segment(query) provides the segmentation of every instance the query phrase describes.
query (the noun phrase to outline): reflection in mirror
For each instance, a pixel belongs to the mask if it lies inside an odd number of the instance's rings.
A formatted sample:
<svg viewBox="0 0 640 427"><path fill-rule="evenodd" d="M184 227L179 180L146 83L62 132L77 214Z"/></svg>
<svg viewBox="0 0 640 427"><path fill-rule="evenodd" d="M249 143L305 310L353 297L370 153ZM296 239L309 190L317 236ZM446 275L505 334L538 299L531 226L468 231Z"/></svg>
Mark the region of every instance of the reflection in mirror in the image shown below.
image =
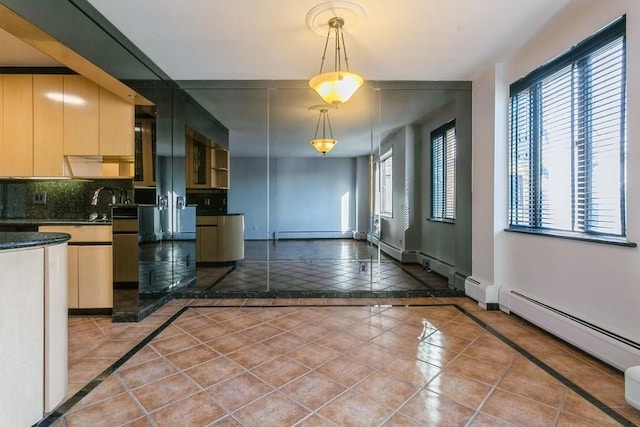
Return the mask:
<svg viewBox="0 0 640 427"><path fill-rule="evenodd" d="M308 108L318 104L318 97L302 82L182 82L185 91L229 130L229 180L226 203L227 213L244 214L244 258L221 264L198 264L197 289L216 296L268 296L429 295L439 291L449 291L456 285L456 276L470 268L465 258L470 246L467 213L461 215L460 224L449 225L449 230L442 230L439 224L428 224L430 196L430 132L454 116L460 124L458 132L461 142L458 185L467 185L466 177L470 175L470 88L464 83L384 82L362 88L350 101L331 113L332 134L339 142L327 156L320 155L309 143L315 132L317 116ZM375 209L384 194L387 198L388 210ZM384 161L386 165L387 177L375 173Z"/></svg>

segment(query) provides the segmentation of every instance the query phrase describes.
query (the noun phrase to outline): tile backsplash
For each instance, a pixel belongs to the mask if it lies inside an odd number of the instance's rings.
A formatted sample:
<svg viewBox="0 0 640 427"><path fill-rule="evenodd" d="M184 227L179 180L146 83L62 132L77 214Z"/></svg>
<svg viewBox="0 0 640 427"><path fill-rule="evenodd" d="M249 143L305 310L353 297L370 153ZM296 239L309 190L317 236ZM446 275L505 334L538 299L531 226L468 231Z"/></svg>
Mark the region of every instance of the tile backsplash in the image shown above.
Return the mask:
<svg viewBox="0 0 640 427"><path fill-rule="evenodd" d="M132 179L0 179L0 219L49 219L78 220L87 219L93 212L101 216L105 213L110 218L110 211L111 196L108 191L103 191L96 206L91 205L92 196L95 190L101 187L107 187L114 191L117 204L126 200L134 201L134 188Z"/></svg>

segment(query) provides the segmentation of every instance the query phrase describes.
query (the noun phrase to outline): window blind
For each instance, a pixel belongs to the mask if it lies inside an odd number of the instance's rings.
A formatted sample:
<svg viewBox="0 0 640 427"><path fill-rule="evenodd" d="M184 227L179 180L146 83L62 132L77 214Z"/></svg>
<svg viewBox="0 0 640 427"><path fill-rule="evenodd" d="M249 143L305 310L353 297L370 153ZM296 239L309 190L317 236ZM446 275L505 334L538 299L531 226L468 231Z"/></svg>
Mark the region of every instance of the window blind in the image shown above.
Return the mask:
<svg viewBox="0 0 640 427"><path fill-rule="evenodd" d="M440 220L454 221L456 217L456 200L455 185L456 159L456 144L455 121L452 121L433 131L431 135L431 203L431 219Z"/></svg>
<svg viewBox="0 0 640 427"><path fill-rule="evenodd" d="M510 102L510 156L509 167L510 185L510 226L555 230L594 235L624 236L626 232L625 210L626 90L625 21L624 17L566 53L571 61L562 56L534 73L534 78L529 77L512 84Z"/></svg>

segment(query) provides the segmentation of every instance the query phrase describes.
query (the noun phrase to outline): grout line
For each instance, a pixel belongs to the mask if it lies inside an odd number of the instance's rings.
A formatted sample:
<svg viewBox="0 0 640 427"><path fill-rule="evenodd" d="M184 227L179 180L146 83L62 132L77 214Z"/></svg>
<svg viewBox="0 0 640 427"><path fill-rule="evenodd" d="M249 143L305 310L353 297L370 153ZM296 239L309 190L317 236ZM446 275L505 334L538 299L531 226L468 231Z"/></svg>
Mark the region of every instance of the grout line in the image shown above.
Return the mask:
<svg viewBox="0 0 640 427"><path fill-rule="evenodd" d="M489 332L522 355L524 357L546 372L606 414L622 425L631 427L635 426L635 424L588 392L548 365L543 362L528 351L465 309L457 304L453 304L457 309L461 311Z"/></svg>
<svg viewBox="0 0 640 427"><path fill-rule="evenodd" d="M445 303L435 304L407 304L400 307L454 307L494 336L512 348L521 355L539 367L593 405L624 426L634 426L634 424L616 411L534 356L525 349L477 317L468 310L455 303ZM184 304L175 313L150 334L136 345L123 356L106 369L93 380L41 420L34 426L39 427L49 426L63 416L76 404L143 348L184 313L193 308L208 308L219 309L227 306L207 305L189 305L196 301L192 300ZM243 305L242 308L246 310L285 307L319 308L328 306L282 304L282 305L259 306ZM336 306L334 307L371 307L371 303L366 304L355 304ZM353 386L346 388L350 391ZM365 319L353 319L359 321ZM370 339L364 341L370 343ZM375 371L381 369L376 367ZM274 390L279 391L280 387Z"/></svg>
<svg viewBox="0 0 640 427"><path fill-rule="evenodd" d="M154 338L170 325L182 314L189 309L189 306L184 306L155 330L131 349L123 356L106 369L81 389L36 424L37 427L44 427L49 426L65 414L78 402L99 385L127 361L145 346Z"/></svg>

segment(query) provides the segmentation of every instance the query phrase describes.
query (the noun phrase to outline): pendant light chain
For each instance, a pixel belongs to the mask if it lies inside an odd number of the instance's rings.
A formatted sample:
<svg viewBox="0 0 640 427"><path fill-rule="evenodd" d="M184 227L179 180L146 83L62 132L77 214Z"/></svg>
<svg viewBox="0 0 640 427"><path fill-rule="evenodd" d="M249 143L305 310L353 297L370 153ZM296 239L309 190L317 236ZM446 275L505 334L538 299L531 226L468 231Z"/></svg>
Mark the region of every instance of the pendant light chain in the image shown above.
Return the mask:
<svg viewBox="0 0 640 427"><path fill-rule="evenodd" d="M339 23L338 23L335 28L335 50L334 67L334 71L339 71L341 70L340 43L340 28Z"/></svg>
<svg viewBox="0 0 640 427"><path fill-rule="evenodd" d="M318 117L318 120L316 128L315 133L314 139L317 139L318 133L320 122L323 116L322 111L321 111Z"/></svg>
<svg viewBox="0 0 640 427"><path fill-rule="evenodd" d="M342 39L342 46L344 53L344 60L347 72L348 71L350 71L349 68L348 58L346 49L346 45L344 39L344 31L342 30L342 26L340 26L340 30L339 32Z"/></svg>
<svg viewBox="0 0 640 427"><path fill-rule="evenodd" d="M340 52L344 52L344 60L346 71L349 71L349 66L343 28L344 21L340 18L333 18L329 24L329 28L326 39L320 66L319 74L322 74L324 64L331 34L333 30L335 33L334 66L334 71L342 71L342 63L343 57Z"/></svg>
<svg viewBox="0 0 640 427"><path fill-rule="evenodd" d="M324 115L325 115L325 119L328 125L330 134L330 138L333 139L333 137L331 125L328 114L328 112L329 111L325 110ZM323 139L324 137L324 125L323 127Z"/></svg>
<svg viewBox="0 0 640 427"><path fill-rule="evenodd" d="M314 139L318 139L318 132L321 120L322 122L323 127L322 138L325 139L326 137L326 128L328 124L330 134L330 138L333 138L331 124L330 125L330 120L328 116L328 110L324 109L321 109L320 112L315 132L315 136Z"/></svg>
<svg viewBox="0 0 640 427"><path fill-rule="evenodd" d="M319 74L322 74L323 66L325 61L327 49L329 41L332 28L330 27L328 31L323 53L321 61L320 69Z"/></svg>

